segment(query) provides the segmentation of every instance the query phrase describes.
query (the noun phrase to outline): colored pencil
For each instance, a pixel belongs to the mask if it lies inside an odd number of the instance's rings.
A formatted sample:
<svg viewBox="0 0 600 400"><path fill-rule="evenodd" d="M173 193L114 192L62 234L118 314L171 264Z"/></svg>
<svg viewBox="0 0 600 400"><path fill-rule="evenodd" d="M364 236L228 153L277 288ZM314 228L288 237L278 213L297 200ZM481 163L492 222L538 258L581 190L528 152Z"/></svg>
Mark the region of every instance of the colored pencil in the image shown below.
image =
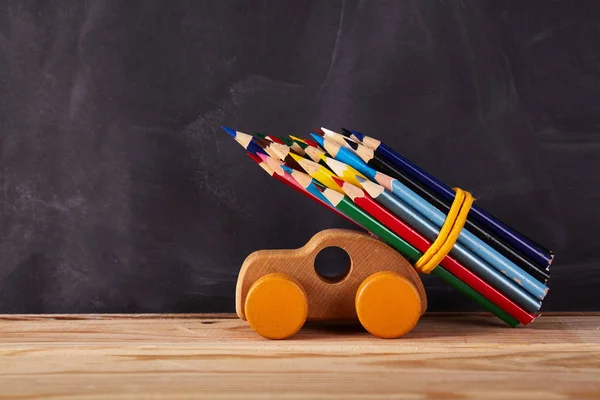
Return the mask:
<svg viewBox="0 0 600 400"><path fill-rule="evenodd" d="M346 182L335 180L341 186L347 196L357 205L377 220L385 225L402 238L411 244L421 252L425 252L430 247L432 242L419 233L419 231L410 226L404 221L400 219L393 213L378 203L367 193L362 189ZM460 262L449 255L447 255L439 264L451 273L504 310L525 325L533 321L536 317L520 307L515 303L468 269L463 266ZM379 187L383 190L381 186L368 182Z"/></svg>
<svg viewBox="0 0 600 400"><path fill-rule="evenodd" d="M267 154L257 143L257 139L250 135L224 126L220 127L231 136L237 142L246 150L251 153L258 154L258 153Z"/></svg>
<svg viewBox="0 0 600 400"><path fill-rule="evenodd" d="M280 144L267 139L263 138L259 136L254 138L254 142L266 152L269 156L277 158L284 157L279 155L282 154L288 149L284 144Z"/></svg>
<svg viewBox="0 0 600 400"><path fill-rule="evenodd" d="M324 137L322 137L312 134L316 142L332 157L344 163L352 166L370 179L374 179L376 171L368 166L360 157L352 151Z"/></svg>
<svg viewBox="0 0 600 400"><path fill-rule="evenodd" d="M301 138L291 135L289 135L290 138L295 141L299 143L303 143L309 146L314 147L319 147L318 144L313 141L309 139ZM303 149L305 149L304 146Z"/></svg>
<svg viewBox="0 0 600 400"><path fill-rule="evenodd" d="M270 175L274 178L290 186L307 197L323 205L349 221L363 229L361 225L349 218L341 212L330 205L328 201L323 197L322 192L315 189L313 181L307 181L302 175L309 176L297 170L298 174L293 173L294 170L288 166L282 161L264 154L258 156L248 153L251 158L256 162Z"/></svg>
<svg viewBox="0 0 600 400"><path fill-rule="evenodd" d="M257 139L258 146L262 148L266 153L268 155L274 158L278 158L283 161L284 161L290 166L295 169L301 170L302 168L295 159L291 157L292 154L289 147L284 144L280 144L268 141L264 139Z"/></svg>
<svg viewBox="0 0 600 400"><path fill-rule="evenodd" d="M305 139L305 141L309 146L317 148L321 149L320 148L319 146L318 143L314 142L314 141L309 139Z"/></svg>
<svg viewBox="0 0 600 400"><path fill-rule="evenodd" d="M394 165L390 165L388 161L366 146L355 142L342 136L342 140L346 140L348 145L355 150L357 156L360 157L365 164L373 169L397 179L421 197L441 211L447 214L450 208L448 204L435 193L412 179L400 170ZM489 232L477 222L467 218L465 225L465 229L469 230L472 234L479 238L481 243L484 243L488 254L490 249L497 251L502 257L519 266L525 271L539 281L545 284L549 278L549 274L544 268L537 265L508 246Z"/></svg>
<svg viewBox="0 0 600 400"><path fill-rule="evenodd" d="M464 242L470 242L473 247L487 259L493 260L489 264L505 275L527 291L539 300L543 300L548 291L548 287L514 264L505 258L501 257L498 253L491 253L480 247L478 248L474 242L475 236L467 229L463 229L458 238ZM397 180L382 174L378 176L377 183L383 186L390 191L392 195L406 203L437 226L441 228L445 219L446 215L426 202L425 202L407 187Z"/></svg>
<svg viewBox="0 0 600 400"><path fill-rule="evenodd" d="M314 179L307 174L290 168L284 165L283 164L282 169L293 179L302 187L310 193L326 204L329 204L327 199L323 195L322 191L318 190Z"/></svg>
<svg viewBox="0 0 600 400"><path fill-rule="evenodd" d="M325 162L322 157L327 155L327 153L319 148L309 146L305 150L307 154L313 161L318 163L322 165L327 168L328 168Z"/></svg>
<svg viewBox="0 0 600 400"><path fill-rule="evenodd" d="M508 226L477 206L473 206L470 215L474 220L487 227L496 235L502 239L510 246L533 261L548 270L553 258L552 252L528 238L523 234ZM434 191L449 203L453 201L455 193L452 189L439 180L434 177L382 142L356 131L350 130L354 138L371 148L376 152L404 171L409 175Z"/></svg>
<svg viewBox="0 0 600 400"><path fill-rule="evenodd" d="M335 174L343 180L358 186L360 184L356 178L359 177L366 179L368 178L350 166L332 158L326 156L322 156L322 160L326 163Z"/></svg>
<svg viewBox="0 0 600 400"><path fill-rule="evenodd" d="M326 138L335 143L353 152L355 151L348 145L346 138L347 140L348 138L343 135L326 128L322 127L320 132L323 132L323 138Z"/></svg>
<svg viewBox="0 0 600 400"><path fill-rule="evenodd" d="M446 198L396 164L398 160L387 158L381 151L385 145L375 139L346 130L341 134L326 128L316 128L311 140L294 136L282 137L255 133L255 137L226 127L221 127L246 149L247 153L266 173L339 214L392 246L411 262L416 262L436 239L445 220L449 204ZM511 326L526 325L534 320L548 289L544 284L549 277L548 271L497 237L499 233L483 224L473 223L470 216L449 253L435 261L440 263L430 272L446 281L457 290L468 296ZM489 245L468 229L469 221L491 238ZM499 244L497 249L493 248L494 239Z"/></svg>
<svg viewBox="0 0 600 400"><path fill-rule="evenodd" d="M262 160L262 158L255 154L248 152L245 153L264 170L269 176L273 177L274 173L274 171L266 162Z"/></svg>
<svg viewBox="0 0 600 400"><path fill-rule="evenodd" d="M457 242L449 254L451 259L450 264L440 264L477 291L512 315L525 325L536 318L526 311L533 313L538 311L541 305L530 296L521 291L516 285L494 269L486 266L484 262L476 257ZM343 188L346 194L363 209L383 223L421 251L425 252L438 235L440 230L405 204L395 198L381 186L369 181L359 178L363 189L349 187L346 183ZM397 226L397 232L392 226ZM485 282L485 287L480 284ZM515 300L522 297L521 301Z"/></svg>
<svg viewBox="0 0 600 400"><path fill-rule="evenodd" d="M548 290L547 286L517 265L489 246L480 241L476 240L466 223L458 239L468 243L472 250L487 261L489 265L509 278L540 301L544 298ZM363 160L356 161L354 157L359 157L355 155L351 157L343 157L354 167L368 178L376 181L381 184L402 200L406 201L409 205L440 227L442 226L446 215L399 181L379 172L365 164ZM349 165L327 158L326 162L337 175L341 177L353 174ZM346 150L338 145L324 139L324 144L329 148L328 152L340 156ZM361 185L357 181L356 185Z"/></svg>
<svg viewBox="0 0 600 400"><path fill-rule="evenodd" d="M282 144L285 143L278 138L279 137L264 134L257 132L253 132L253 136L257 136L260 138L268 140L277 143Z"/></svg>
<svg viewBox="0 0 600 400"><path fill-rule="evenodd" d="M304 150L306 154L312 161L322 165L323 166L327 168L328 168L325 162L322 158L322 156L324 156L328 154L320 148L318 147L313 147L307 144L304 144L305 147Z"/></svg>
<svg viewBox="0 0 600 400"><path fill-rule="evenodd" d="M424 254L407 242L381 223L372 217L355 204L345 195L331 189L327 188L322 191L324 195L332 206L344 213L385 242L398 251L411 262L415 262ZM442 267L438 266L431 271L435 275L443 279L457 290L463 293L497 316L511 326L518 326L519 321L506 312L462 281Z"/></svg>
<svg viewBox="0 0 600 400"><path fill-rule="evenodd" d="M358 222L350 218L341 211L332 206L319 189L315 180L307 174L293 169L285 165L281 165L281 168L285 171L286 175L292 179L302 188L319 202L353 224L354 224L363 229L364 229Z"/></svg>
<svg viewBox="0 0 600 400"><path fill-rule="evenodd" d="M290 139L294 140L294 141L302 143L307 144L305 139L298 137L297 137L293 135L289 135Z"/></svg>
<svg viewBox="0 0 600 400"><path fill-rule="evenodd" d="M294 152L299 155L304 156L305 154L304 150L293 140L282 136L278 138Z"/></svg>
<svg viewBox="0 0 600 400"><path fill-rule="evenodd" d="M288 179L282 174L277 174L274 169L269 166L267 162L263 160L260 156L247 152L246 154L262 168L267 174L297 191L305 196L314 200L319 200L309 193L303 188L293 179ZM270 157L264 154L259 154L263 157ZM327 206L331 208L326 202Z"/></svg>
<svg viewBox="0 0 600 400"><path fill-rule="evenodd" d="M327 187L334 190L338 191L342 194L342 191L332 178L335 177L335 174L325 167L310 160L306 159L292 153L291 157L295 159L302 169L309 175L317 180Z"/></svg>

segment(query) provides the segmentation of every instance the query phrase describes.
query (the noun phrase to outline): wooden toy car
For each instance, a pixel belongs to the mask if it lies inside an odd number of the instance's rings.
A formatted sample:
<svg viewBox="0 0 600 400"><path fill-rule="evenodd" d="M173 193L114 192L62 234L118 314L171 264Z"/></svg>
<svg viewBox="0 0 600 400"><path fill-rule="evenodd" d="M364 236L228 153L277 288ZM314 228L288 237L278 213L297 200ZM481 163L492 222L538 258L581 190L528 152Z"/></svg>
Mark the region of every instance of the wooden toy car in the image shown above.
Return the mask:
<svg viewBox="0 0 600 400"><path fill-rule="evenodd" d="M247 320L252 328L263 337L274 339L287 338L297 333L307 320L339 320L358 319L365 329L375 336L386 338L396 338L410 331L425 311L427 304L424 288L418 275L408 261L386 244L366 234L354 231L338 229L328 229L318 233L302 248L291 250L262 250L250 254L243 263L238 277L236 291L236 313L243 320ZM332 282L322 277L315 271L314 262L318 254L327 247L339 247L346 251L351 261L349 272L338 282Z"/></svg>

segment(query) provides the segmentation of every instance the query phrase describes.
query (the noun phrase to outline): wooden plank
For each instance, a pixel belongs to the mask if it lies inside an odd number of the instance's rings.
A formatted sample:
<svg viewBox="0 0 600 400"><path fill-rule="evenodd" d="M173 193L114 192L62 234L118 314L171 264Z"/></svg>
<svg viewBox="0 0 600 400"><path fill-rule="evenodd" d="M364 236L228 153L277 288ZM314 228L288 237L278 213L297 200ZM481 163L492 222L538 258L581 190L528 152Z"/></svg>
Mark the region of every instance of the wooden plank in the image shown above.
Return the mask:
<svg viewBox="0 0 600 400"><path fill-rule="evenodd" d="M600 313L554 314L544 315L529 327L514 329L506 328L492 316L477 314L431 314L427 313L411 333L397 340L376 339L354 324L311 324L290 340L270 341L257 336L244 322L226 315L94 315L0 316L0 398L146 399L152 396L171 399L190 398L328 398L420 398L429 397L550 399L600 397Z"/></svg>

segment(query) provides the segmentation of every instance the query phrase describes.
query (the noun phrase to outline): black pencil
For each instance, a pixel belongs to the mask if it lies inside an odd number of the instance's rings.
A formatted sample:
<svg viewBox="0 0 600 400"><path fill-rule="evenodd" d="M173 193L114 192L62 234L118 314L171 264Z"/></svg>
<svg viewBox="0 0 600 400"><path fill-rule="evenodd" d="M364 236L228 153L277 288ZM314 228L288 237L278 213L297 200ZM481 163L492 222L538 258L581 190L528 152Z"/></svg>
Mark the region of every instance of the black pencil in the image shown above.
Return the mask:
<svg viewBox="0 0 600 400"><path fill-rule="evenodd" d="M450 208L440 197L404 173L396 167L367 147L361 144L356 143L350 139L346 139L346 143L361 157L365 163L374 169L392 177L397 179L438 209L447 214ZM482 227L477 222L467 219L464 227L476 236L488 244L493 248L527 272L540 282L545 283L549 280L549 273L543 267L539 266L512 249L493 235L489 233Z"/></svg>

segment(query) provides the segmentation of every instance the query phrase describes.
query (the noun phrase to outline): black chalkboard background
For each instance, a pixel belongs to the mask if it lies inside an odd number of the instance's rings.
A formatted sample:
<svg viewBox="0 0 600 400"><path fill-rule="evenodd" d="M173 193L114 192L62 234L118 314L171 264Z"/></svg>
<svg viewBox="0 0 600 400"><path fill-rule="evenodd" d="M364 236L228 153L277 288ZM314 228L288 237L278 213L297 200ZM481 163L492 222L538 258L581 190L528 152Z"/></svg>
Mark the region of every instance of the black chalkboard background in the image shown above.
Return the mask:
<svg viewBox="0 0 600 400"><path fill-rule="evenodd" d="M330 227L350 227L345 221L270 178L244 155L243 150L218 127L223 124L242 131L304 135L314 126L353 128L382 139L447 183L473 191L483 208L556 252L550 291L543 310L600 310L600 210L600 2L590 1L115 1L18 1L4 0L0 8L0 202L0 313L133 312L232 312L236 275L245 256L256 249L298 247L319 230ZM433 277L425 277L431 310L478 310L477 306Z"/></svg>

